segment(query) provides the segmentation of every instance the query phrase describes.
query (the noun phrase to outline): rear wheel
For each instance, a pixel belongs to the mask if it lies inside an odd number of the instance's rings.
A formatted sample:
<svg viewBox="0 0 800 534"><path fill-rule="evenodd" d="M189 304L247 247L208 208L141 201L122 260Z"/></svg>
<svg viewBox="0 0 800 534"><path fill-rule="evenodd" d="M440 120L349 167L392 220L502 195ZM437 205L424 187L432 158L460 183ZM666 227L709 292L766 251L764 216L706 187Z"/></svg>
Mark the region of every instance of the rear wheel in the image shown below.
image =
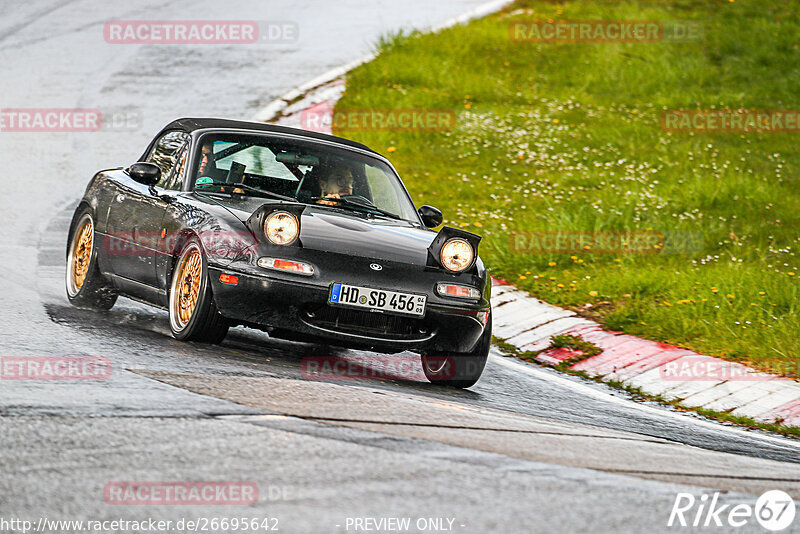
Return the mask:
<svg viewBox="0 0 800 534"><path fill-rule="evenodd" d="M423 370L430 383L446 386L461 388L467 388L473 386L479 379L485 367L491 343L492 320L490 314L484 331L475 348L470 353L451 353L441 352L425 354L421 356Z"/></svg>
<svg viewBox="0 0 800 534"><path fill-rule="evenodd" d="M216 344L224 340L230 325L220 314L213 300L213 296L208 277L207 261L197 240L193 238L187 242L176 261L172 277L169 304L169 317L171 330L175 338L186 341L196 341Z"/></svg>
<svg viewBox="0 0 800 534"><path fill-rule="evenodd" d="M94 222L90 209L86 206L78 214L70 231L67 252L66 281L66 290L69 301L75 306L99 310L110 310L116 302L118 296L114 286L100 273L97 263L97 254L94 227Z"/></svg>

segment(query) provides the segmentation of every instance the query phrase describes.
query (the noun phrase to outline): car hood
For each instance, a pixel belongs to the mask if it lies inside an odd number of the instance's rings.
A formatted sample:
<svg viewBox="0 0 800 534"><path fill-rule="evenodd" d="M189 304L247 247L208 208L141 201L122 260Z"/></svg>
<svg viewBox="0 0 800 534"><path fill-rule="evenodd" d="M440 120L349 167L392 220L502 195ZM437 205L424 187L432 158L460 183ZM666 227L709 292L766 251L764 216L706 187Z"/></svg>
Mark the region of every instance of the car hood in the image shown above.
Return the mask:
<svg viewBox="0 0 800 534"><path fill-rule="evenodd" d="M381 260L423 265L427 262L427 249L438 233L434 231L420 228L408 222L381 218L367 218L354 212L340 209L309 205L302 212L300 240L304 248L308 249ZM214 201L227 209L244 223L255 210L265 204L265 200L249 197L228 199L215 197Z"/></svg>

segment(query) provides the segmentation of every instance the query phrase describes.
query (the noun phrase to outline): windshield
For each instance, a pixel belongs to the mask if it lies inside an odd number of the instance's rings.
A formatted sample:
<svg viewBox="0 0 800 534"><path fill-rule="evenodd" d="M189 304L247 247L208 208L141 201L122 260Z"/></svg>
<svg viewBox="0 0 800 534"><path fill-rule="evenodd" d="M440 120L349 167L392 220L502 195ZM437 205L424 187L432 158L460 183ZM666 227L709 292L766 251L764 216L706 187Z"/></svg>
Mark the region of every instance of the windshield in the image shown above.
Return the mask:
<svg viewBox="0 0 800 534"><path fill-rule="evenodd" d="M211 133L200 136L193 190L200 191L277 198L333 207L415 222L419 222L416 211L399 179L389 165L375 158L346 150L310 142L282 139L259 135L224 134Z"/></svg>

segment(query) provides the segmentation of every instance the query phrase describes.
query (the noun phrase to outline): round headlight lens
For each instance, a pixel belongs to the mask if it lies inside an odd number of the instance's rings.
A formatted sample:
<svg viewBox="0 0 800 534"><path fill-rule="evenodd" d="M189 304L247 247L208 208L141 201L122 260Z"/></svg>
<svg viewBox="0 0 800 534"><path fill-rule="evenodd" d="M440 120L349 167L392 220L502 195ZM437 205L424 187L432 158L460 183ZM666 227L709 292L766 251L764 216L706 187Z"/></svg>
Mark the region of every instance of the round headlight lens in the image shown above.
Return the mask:
<svg viewBox="0 0 800 534"><path fill-rule="evenodd" d="M265 234L272 243L278 245L288 245L295 241L299 233L299 223L296 216L286 211L276 211L269 216L266 221L264 227Z"/></svg>
<svg viewBox="0 0 800 534"><path fill-rule="evenodd" d="M459 272L464 270L470 266L474 257L474 252L471 246L466 240L459 238L452 238L445 242L440 254L442 265L450 271Z"/></svg>

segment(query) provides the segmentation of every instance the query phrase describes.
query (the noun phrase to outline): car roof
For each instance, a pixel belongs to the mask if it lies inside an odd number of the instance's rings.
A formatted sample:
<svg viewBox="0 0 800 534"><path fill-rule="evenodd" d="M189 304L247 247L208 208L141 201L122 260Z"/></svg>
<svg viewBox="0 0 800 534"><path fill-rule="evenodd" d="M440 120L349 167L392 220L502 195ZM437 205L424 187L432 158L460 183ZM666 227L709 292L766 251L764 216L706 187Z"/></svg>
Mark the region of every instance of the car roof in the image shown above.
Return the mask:
<svg viewBox="0 0 800 534"><path fill-rule="evenodd" d="M190 133L197 130L212 129L226 129L249 130L257 132L262 132L290 134L304 137L332 142L361 149L376 154L378 153L363 144L351 140L327 134L289 127L258 122L218 118L179 118L166 125L156 137L158 138L165 132L171 130L180 130Z"/></svg>

